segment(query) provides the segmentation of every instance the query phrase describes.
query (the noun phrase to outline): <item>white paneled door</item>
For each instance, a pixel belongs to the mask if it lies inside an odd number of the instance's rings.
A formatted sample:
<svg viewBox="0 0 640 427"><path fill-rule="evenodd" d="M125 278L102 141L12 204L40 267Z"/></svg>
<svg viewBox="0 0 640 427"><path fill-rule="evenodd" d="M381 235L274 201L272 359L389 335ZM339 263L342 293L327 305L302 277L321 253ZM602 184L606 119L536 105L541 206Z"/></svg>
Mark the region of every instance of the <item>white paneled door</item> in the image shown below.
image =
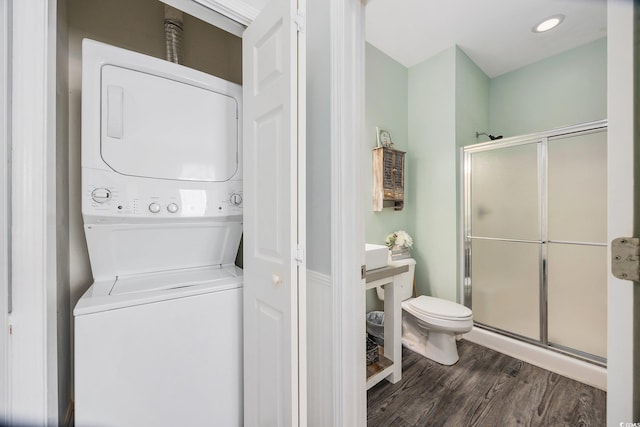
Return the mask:
<svg viewBox="0 0 640 427"><path fill-rule="evenodd" d="M269 3L243 34L244 150L244 314L244 414L246 426L289 426L304 425L305 389L298 384L306 375L300 368L304 356L299 354L299 317L304 315L303 298L304 280L301 256L297 248L302 247L304 229L300 213L305 211L299 204L304 202L303 186L299 185L298 166L304 162L301 137L303 112L298 89L304 86L298 65L304 45L299 27L298 11L300 7L297 0L277 0Z"/></svg>

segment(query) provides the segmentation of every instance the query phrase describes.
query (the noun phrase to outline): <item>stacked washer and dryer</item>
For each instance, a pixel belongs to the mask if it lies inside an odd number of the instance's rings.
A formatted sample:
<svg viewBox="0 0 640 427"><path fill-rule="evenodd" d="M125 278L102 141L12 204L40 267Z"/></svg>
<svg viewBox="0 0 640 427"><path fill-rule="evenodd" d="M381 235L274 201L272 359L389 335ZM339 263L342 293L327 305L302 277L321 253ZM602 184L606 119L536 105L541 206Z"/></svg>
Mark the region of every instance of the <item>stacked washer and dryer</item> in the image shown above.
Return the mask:
<svg viewBox="0 0 640 427"><path fill-rule="evenodd" d="M89 40L84 40L82 81L82 213L94 282L75 306L75 424L79 426L109 426L242 425L242 270L234 264L242 234L242 203L241 86L186 67Z"/></svg>

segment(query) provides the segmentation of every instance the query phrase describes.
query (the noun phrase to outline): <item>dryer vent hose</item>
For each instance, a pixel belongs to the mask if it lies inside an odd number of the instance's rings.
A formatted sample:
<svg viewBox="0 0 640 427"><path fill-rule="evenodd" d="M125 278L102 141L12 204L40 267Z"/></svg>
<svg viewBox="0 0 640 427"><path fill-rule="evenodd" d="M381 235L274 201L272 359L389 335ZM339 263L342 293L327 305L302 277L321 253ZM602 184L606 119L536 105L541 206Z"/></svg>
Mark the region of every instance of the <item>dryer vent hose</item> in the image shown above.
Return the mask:
<svg viewBox="0 0 640 427"><path fill-rule="evenodd" d="M182 12L165 4L165 14L164 25L165 35L166 55L166 59L171 62L181 64L183 63L182 47L183 39L183 16Z"/></svg>

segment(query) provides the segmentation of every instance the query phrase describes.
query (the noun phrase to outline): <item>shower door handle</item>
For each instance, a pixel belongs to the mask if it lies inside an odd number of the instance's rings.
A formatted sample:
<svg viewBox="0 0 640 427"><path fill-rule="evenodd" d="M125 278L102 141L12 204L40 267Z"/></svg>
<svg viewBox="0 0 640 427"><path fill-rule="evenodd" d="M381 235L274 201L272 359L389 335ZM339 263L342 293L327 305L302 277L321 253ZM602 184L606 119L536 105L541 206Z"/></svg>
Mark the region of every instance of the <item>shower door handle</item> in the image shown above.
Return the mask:
<svg viewBox="0 0 640 427"><path fill-rule="evenodd" d="M467 247L464 248L464 261L463 259L464 266L463 289L463 304L471 309L472 303L472 299L471 276L471 253L470 242Z"/></svg>
<svg viewBox="0 0 640 427"><path fill-rule="evenodd" d="M464 276L465 280L470 278L471 272L471 251L469 247L465 247L467 248L464 248Z"/></svg>

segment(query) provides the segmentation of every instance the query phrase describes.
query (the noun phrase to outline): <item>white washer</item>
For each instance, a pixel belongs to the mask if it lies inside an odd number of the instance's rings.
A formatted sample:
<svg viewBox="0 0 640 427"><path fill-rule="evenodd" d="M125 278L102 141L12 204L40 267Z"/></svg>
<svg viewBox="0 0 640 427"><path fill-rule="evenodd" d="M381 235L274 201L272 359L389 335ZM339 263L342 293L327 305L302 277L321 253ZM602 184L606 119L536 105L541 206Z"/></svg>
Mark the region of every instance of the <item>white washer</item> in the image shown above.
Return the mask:
<svg viewBox="0 0 640 427"><path fill-rule="evenodd" d="M242 270L234 265L242 233L241 88L237 85L176 64L88 40L83 40L82 147L82 211L94 283L75 306L75 424L81 426L109 426L242 425Z"/></svg>

